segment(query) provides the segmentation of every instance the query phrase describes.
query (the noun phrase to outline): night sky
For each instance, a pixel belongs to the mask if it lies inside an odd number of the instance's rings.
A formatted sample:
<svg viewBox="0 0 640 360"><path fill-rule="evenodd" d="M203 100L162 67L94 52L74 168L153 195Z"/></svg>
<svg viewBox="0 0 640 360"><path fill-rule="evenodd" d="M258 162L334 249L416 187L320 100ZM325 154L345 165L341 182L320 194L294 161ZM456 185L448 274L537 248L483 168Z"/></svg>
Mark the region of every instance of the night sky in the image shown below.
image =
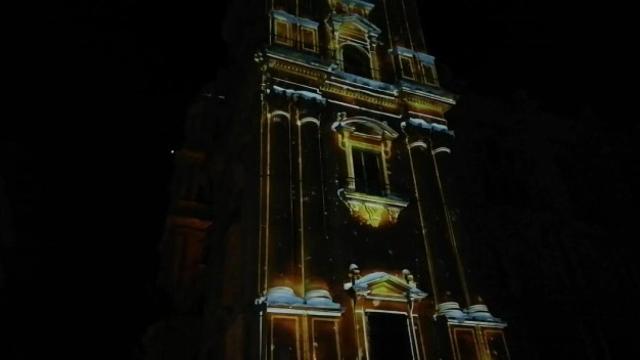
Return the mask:
<svg viewBox="0 0 640 360"><path fill-rule="evenodd" d="M133 357L147 325L162 315L163 304L154 295L157 256L156 247L162 236L172 169L172 150L180 147L187 106L203 85L213 80L226 62L226 46L219 33L224 12L219 1L166 2L162 1L109 1L40 3L20 13L29 15L14 29L16 89L15 114L0 121L0 177L10 212L12 233L0 239L2 331L9 333L9 347L0 346L0 358L32 358L37 354L124 358ZM583 204L594 208L587 218L601 223L606 232L616 226L616 235L629 238L614 243L630 252L637 237L626 220L633 221L633 210L626 210L637 197L637 116L624 111L628 96L630 28L621 9L591 5L576 1L561 7L554 1L513 0L421 2L421 11L429 50L439 61L442 79L452 86L454 92L491 98L509 104L516 96L526 96L546 112L577 122L589 119L587 135L595 154L607 149L607 167L613 183L605 183L607 176L593 176L590 169L574 168L575 182L594 194L594 199L613 198L600 208L595 200Z"/></svg>

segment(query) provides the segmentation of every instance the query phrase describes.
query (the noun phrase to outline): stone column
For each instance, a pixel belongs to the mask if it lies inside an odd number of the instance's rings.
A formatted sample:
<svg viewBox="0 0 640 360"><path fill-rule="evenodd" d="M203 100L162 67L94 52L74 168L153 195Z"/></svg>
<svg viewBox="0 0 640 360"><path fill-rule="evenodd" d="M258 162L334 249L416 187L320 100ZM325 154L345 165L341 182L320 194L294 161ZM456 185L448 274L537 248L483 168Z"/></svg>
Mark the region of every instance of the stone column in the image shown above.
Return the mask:
<svg viewBox="0 0 640 360"><path fill-rule="evenodd" d="M295 152L292 139L295 128L291 103L276 98L271 100L270 112L267 119L266 160L266 177L265 192L263 196L264 207L266 212L264 219L266 227L264 236L267 255L265 265L267 276L267 289L275 287L286 287L293 289L300 285L300 269L296 263L297 257L295 226L294 199L292 195L295 188L294 157Z"/></svg>
<svg viewBox="0 0 640 360"><path fill-rule="evenodd" d="M474 290L472 286L468 281L468 272L464 262L463 249L464 241L461 227L456 209L458 205L457 196L452 183L451 165L452 157L452 152L451 148L452 136L441 134L435 134L432 138L432 152L433 160L438 178L438 184L442 201L443 211L446 217L448 235L450 246L455 258L457 270L463 292L465 303L471 312L487 312L486 306L483 307L481 297Z"/></svg>
<svg viewBox="0 0 640 360"><path fill-rule="evenodd" d="M295 215L297 226L299 263L302 279L301 290L303 296L319 294L318 290L329 290L325 280L331 267L326 261L331 256L327 253L326 238L324 227L324 215L325 211L323 183L324 179L321 142L321 115L322 105L305 100L297 102L297 138L295 142L297 170L297 179Z"/></svg>
<svg viewBox="0 0 640 360"><path fill-rule="evenodd" d="M414 182L416 196L418 203L427 257L431 263L429 267L431 272L432 289L437 308L445 307L450 310L460 311L459 303L463 298L463 292L457 269L456 256L450 245L450 234L439 180L434 156L432 155L433 147L431 139L431 130L410 122L405 122L403 130L407 136L407 142Z"/></svg>

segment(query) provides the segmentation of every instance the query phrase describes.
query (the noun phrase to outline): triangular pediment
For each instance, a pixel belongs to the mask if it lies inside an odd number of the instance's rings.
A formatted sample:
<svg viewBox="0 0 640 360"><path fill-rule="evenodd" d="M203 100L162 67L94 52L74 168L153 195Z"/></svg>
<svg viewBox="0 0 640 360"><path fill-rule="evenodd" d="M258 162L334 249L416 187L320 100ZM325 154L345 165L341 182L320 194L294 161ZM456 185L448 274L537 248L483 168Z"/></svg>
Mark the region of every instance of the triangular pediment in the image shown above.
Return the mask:
<svg viewBox="0 0 640 360"><path fill-rule="evenodd" d="M412 299L421 299L427 296L427 293L417 288L414 283L407 283L404 279L384 272L374 272L362 277L353 283L345 283L345 290L353 289L357 294L369 298L395 300L402 300L406 301L409 295Z"/></svg>
<svg viewBox="0 0 640 360"><path fill-rule="evenodd" d="M381 33L381 29L379 28L367 19L359 15L347 15L339 14L333 16L332 19L335 25L339 28L346 25L354 25L360 28L363 32L377 36Z"/></svg>
<svg viewBox="0 0 640 360"><path fill-rule="evenodd" d="M382 282L375 284L371 284L369 287L370 292L369 294L373 296L383 297L387 296L402 297L406 295L408 288L400 286L394 283L389 281L384 281L386 282Z"/></svg>

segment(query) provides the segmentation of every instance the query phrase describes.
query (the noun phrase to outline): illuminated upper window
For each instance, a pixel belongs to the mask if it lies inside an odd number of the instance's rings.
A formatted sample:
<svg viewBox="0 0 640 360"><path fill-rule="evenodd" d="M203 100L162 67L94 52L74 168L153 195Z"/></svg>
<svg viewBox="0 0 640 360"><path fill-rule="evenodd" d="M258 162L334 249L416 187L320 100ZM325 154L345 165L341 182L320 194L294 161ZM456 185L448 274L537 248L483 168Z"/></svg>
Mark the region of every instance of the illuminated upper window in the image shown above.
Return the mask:
<svg viewBox="0 0 640 360"><path fill-rule="evenodd" d="M411 80L429 85L438 86L437 74L435 68L435 59L434 57L423 52L414 51L403 47L397 47L394 51L398 58L402 78Z"/></svg>
<svg viewBox="0 0 640 360"><path fill-rule="evenodd" d="M274 10L271 12L272 20L272 39L273 43L295 47L301 50L312 52L318 52L318 29L319 23L309 19L295 16L282 10Z"/></svg>
<svg viewBox="0 0 640 360"><path fill-rule="evenodd" d="M302 49L308 51L317 52L318 50L317 30L312 28L306 27L302 27L301 32L302 37L301 41L301 45Z"/></svg>
<svg viewBox="0 0 640 360"><path fill-rule="evenodd" d="M426 64L422 64L425 78L425 83L433 85L437 85L437 81L435 76L435 72L433 68L433 65Z"/></svg>
<svg viewBox="0 0 640 360"><path fill-rule="evenodd" d="M381 121L361 116L347 118L342 114L342 118L333 124L333 129L338 135L339 144L345 153L346 172L345 187L340 190L340 195L349 208L353 216L362 222L374 227L387 223L395 223L400 211L407 206L407 202L391 194L391 188L389 180L388 161L391 156L391 146L398 133Z"/></svg>
<svg viewBox="0 0 640 360"><path fill-rule="evenodd" d="M331 48L337 50L331 55L335 55L336 64L345 72L375 80L379 80L378 61L376 54L379 43L378 38L382 31L374 24L366 18L360 15L354 14L332 13L326 21L328 26L334 30L329 34L331 37L330 41L335 45Z"/></svg>
<svg viewBox="0 0 640 360"><path fill-rule="evenodd" d="M405 79L406 78L414 80L416 78L415 77L412 58L410 57L405 56L401 55L400 58L400 62L402 70L402 75Z"/></svg>
<svg viewBox="0 0 640 360"><path fill-rule="evenodd" d="M347 175L347 186L349 190L372 195L383 196L388 195L389 185L386 160L390 155L392 141L399 135L386 124L374 119L359 116L339 121L334 124L334 131L338 132L340 144L346 153Z"/></svg>
<svg viewBox="0 0 640 360"><path fill-rule="evenodd" d="M291 24L282 20L276 19L274 22L274 41L277 43L291 46L293 44L293 40L291 36Z"/></svg>

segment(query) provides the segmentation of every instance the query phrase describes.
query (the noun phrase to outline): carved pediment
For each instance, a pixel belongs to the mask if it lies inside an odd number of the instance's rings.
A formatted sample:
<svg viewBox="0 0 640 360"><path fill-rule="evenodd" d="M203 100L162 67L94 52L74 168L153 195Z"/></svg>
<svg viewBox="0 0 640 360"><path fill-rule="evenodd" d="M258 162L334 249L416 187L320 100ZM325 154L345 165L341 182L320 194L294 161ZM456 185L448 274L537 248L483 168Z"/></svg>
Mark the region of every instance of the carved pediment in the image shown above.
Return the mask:
<svg viewBox="0 0 640 360"><path fill-rule="evenodd" d="M376 37L383 31L367 19L359 15L348 15L338 14L332 16L331 20L335 28L339 29L344 26L351 25L355 26L359 28L366 34Z"/></svg>
<svg viewBox="0 0 640 360"><path fill-rule="evenodd" d="M390 139L392 140L398 137L398 133L386 123L378 120L363 116L357 116L346 119L342 119L336 122L332 126L333 131L342 131L345 129L353 133L357 133L379 137L381 139Z"/></svg>
<svg viewBox="0 0 640 360"><path fill-rule="evenodd" d="M339 198L346 204L352 216L361 223L376 228L388 224L392 225L397 223L400 212L408 206L409 202L400 198L389 196L379 196L361 193L347 189L340 189L338 193Z"/></svg>
<svg viewBox="0 0 640 360"><path fill-rule="evenodd" d="M357 295L372 299L395 301L406 301L410 298L412 300L419 300L426 297L427 293L417 288L415 282L408 282L401 278L384 272L375 272L360 278L353 283L344 283L345 290L353 290Z"/></svg>

